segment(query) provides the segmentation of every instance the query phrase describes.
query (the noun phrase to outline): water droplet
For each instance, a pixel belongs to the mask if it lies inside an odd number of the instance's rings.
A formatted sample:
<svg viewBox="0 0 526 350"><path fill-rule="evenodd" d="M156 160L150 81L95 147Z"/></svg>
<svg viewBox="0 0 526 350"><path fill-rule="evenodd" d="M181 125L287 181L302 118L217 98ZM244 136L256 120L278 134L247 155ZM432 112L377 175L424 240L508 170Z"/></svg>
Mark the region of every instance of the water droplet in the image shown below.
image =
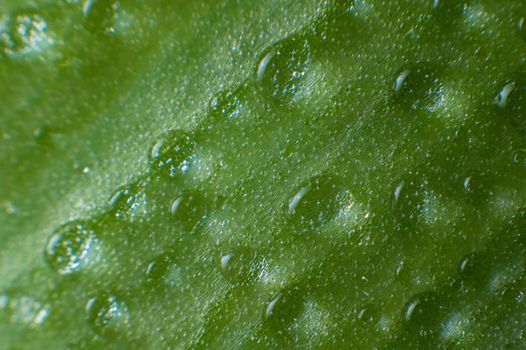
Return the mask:
<svg viewBox="0 0 526 350"><path fill-rule="evenodd" d="M265 307L264 317L268 325L273 328L282 329L290 327L298 318L304 309L304 302L300 292L295 288L281 291L275 294L269 301Z"/></svg>
<svg viewBox="0 0 526 350"><path fill-rule="evenodd" d="M286 210L287 216L293 225L301 232L318 229L321 226L336 217L340 210L344 209L349 204L350 198L350 194L336 177L322 175L314 177L299 186L291 197L286 206Z"/></svg>
<svg viewBox="0 0 526 350"><path fill-rule="evenodd" d="M472 182L472 178L473 177L469 176L464 180L463 184L464 188L467 192L471 192L472 190L472 185L471 187Z"/></svg>
<svg viewBox="0 0 526 350"><path fill-rule="evenodd" d="M43 324L49 315L50 311L50 307L39 302L32 297L25 295L20 295L4 294L0 296L0 313L2 313L8 318L11 323L20 324L30 327L35 327Z"/></svg>
<svg viewBox="0 0 526 350"><path fill-rule="evenodd" d="M292 36L275 44L264 52L260 59L256 69L256 80L261 86L263 90L267 95L271 96L281 103L289 103L293 100L300 88L301 81L307 73L311 58L309 41L299 36Z"/></svg>
<svg viewBox="0 0 526 350"><path fill-rule="evenodd" d="M208 205L206 198L198 192L189 192L179 195L172 203L170 209L171 214L175 218L176 222L182 225L186 230L191 230L202 220L207 217Z"/></svg>
<svg viewBox="0 0 526 350"><path fill-rule="evenodd" d="M35 14L22 14L15 17L15 19L6 21L2 27L0 24L0 46L7 55L14 58L20 58L31 55L40 53L53 44L53 40L48 34L48 26L45 20L41 17Z"/></svg>
<svg viewBox="0 0 526 350"><path fill-rule="evenodd" d="M98 332L103 333L108 333L119 329L128 325L129 321L129 311L125 303L121 301L116 297L107 293L101 293L99 296L89 299L85 307L87 314L88 323Z"/></svg>
<svg viewBox="0 0 526 350"><path fill-rule="evenodd" d="M191 158L192 158L195 146L194 142L188 134L181 130L177 129L160 135L151 148L150 157L152 164L152 168L159 171L167 176L174 177L178 174L183 174L189 171Z"/></svg>
<svg viewBox="0 0 526 350"><path fill-rule="evenodd" d="M458 265L458 269L461 276L463 280L476 287L482 287L487 283L490 276L491 270L493 263L491 258L483 254L479 253L470 253L461 259Z"/></svg>
<svg viewBox="0 0 526 350"><path fill-rule="evenodd" d="M71 274L81 268L86 262L91 249L96 240L96 235L94 231L87 222L74 221L66 224L56 229L49 240L45 252L46 260L52 269L63 275Z"/></svg>
<svg viewBox="0 0 526 350"><path fill-rule="evenodd" d="M517 28L520 35L523 39L525 42L526 40L526 17L521 17L517 22Z"/></svg>
<svg viewBox="0 0 526 350"><path fill-rule="evenodd" d="M419 336L425 336L436 335L440 330L442 320L446 315L450 307L449 303L446 298L442 298L438 295L434 293L422 293L411 298L406 304L403 310L403 318L406 323L407 330Z"/></svg>
<svg viewBox="0 0 526 350"><path fill-rule="evenodd" d="M241 113L242 108L242 104L240 99L237 95L238 91L222 91L217 94L210 100L209 107L209 116L212 118L222 119L235 118Z"/></svg>
<svg viewBox="0 0 526 350"><path fill-rule="evenodd" d="M464 9L464 2L459 0L430 0L433 4L433 8L434 14L437 19L443 30L450 31L454 28L453 24L462 17Z"/></svg>
<svg viewBox="0 0 526 350"><path fill-rule="evenodd" d="M496 98L496 104L501 108L505 108L507 103L509 94L512 92L515 87L515 83L511 81L511 83L506 84L499 93L497 97Z"/></svg>
<svg viewBox="0 0 526 350"><path fill-rule="evenodd" d="M506 83L501 89L495 99L495 103L499 108L499 113L502 114L507 121L520 130L521 134L526 136L526 83L524 83L522 79L518 79L518 80Z"/></svg>
<svg viewBox="0 0 526 350"><path fill-rule="evenodd" d="M433 111L442 98L442 85L438 78L438 74L437 70L426 64L419 63L405 69L398 73L394 85L394 93L396 101L407 108L416 109L423 109Z"/></svg>
<svg viewBox="0 0 526 350"><path fill-rule="evenodd" d="M154 260L149 263L146 270L146 275L149 282L157 282L162 280L167 274L171 266L175 265L175 257L173 253L163 253L154 258Z"/></svg>
<svg viewBox="0 0 526 350"><path fill-rule="evenodd" d="M255 254L250 248L244 247L239 247L220 255L219 264L220 271L225 278L232 282L235 282L243 284L252 282L257 274L257 266L255 260Z"/></svg>
<svg viewBox="0 0 526 350"><path fill-rule="evenodd" d="M120 3L118 1L108 0L84 0L82 10L85 17L85 27L92 32L100 32L106 34L114 34L116 31L116 23L118 20L121 9Z"/></svg>
<svg viewBox="0 0 526 350"><path fill-rule="evenodd" d="M140 213L144 214L146 209L146 194L141 190L137 184L131 184L119 188L110 198L109 203L112 213L118 218L122 218L128 216L133 217Z"/></svg>

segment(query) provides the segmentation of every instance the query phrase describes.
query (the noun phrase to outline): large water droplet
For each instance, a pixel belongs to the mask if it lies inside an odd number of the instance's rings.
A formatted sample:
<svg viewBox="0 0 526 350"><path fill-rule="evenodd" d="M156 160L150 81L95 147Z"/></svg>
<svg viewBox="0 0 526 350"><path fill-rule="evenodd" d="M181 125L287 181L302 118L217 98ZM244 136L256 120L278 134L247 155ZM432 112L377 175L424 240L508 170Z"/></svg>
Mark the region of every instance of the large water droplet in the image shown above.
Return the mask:
<svg viewBox="0 0 526 350"><path fill-rule="evenodd" d="M244 284L252 282L257 274L257 266L255 260L255 254L250 248L244 247L239 247L221 254L219 261L219 267L222 274L225 278L232 282Z"/></svg>
<svg viewBox="0 0 526 350"><path fill-rule="evenodd" d="M322 175L312 178L298 187L290 198L285 209L287 216L296 229L302 232L315 230L332 220L337 214L349 204L350 198L350 194L336 177Z"/></svg>
<svg viewBox="0 0 526 350"><path fill-rule="evenodd" d="M301 82L307 73L311 58L309 41L299 36L292 36L275 44L264 52L260 59L256 69L256 80L261 86L264 92L278 101L282 103L290 103L295 97L300 87Z"/></svg>
<svg viewBox="0 0 526 350"><path fill-rule="evenodd" d="M177 223L181 225L187 230L191 230L202 220L207 217L208 205L206 198L198 192L189 192L178 195L171 205L170 211Z"/></svg>
<svg viewBox="0 0 526 350"><path fill-rule="evenodd" d="M178 174L186 173L190 167L190 162L194 152L195 144L191 137L182 130L176 129L160 135L153 145L150 152L150 159L152 164L152 168L159 171L167 176L174 177Z"/></svg>
<svg viewBox="0 0 526 350"><path fill-rule="evenodd" d="M88 259L89 253L96 241L96 235L89 223L76 221L66 224L56 229L53 233L47 244L45 252L46 259L51 268L61 274L65 275L73 273L82 267Z"/></svg>
<svg viewBox="0 0 526 350"><path fill-rule="evenodd" d="M116 331L128 325L129 321L129 311L125 303L119 300L116 296L105 293L102 293L96 297L89 299L85 307L87 314L88 323L98 332L105 333Z"/></svg>
<svg viewBox="0 0 526 350"><path fill-rule="evenodd" d="M407 108L416 109L434 110L442 97L442 85L438 78L438 74L437 70L426 64L416 64L412 66L404 69L396 76L394 87L394 93L396 101Z"/></svg>
<svg viewBox="0 0 526 350"><path fill-rule="evenodd" d="M40 53L53 44L53 40L48 34L48 26L45 20L41 17L35 14L21 14L16 16L14 20L9 20L0 27L0 46L7 55L15 58L19 58L30 55Z"/></svg>

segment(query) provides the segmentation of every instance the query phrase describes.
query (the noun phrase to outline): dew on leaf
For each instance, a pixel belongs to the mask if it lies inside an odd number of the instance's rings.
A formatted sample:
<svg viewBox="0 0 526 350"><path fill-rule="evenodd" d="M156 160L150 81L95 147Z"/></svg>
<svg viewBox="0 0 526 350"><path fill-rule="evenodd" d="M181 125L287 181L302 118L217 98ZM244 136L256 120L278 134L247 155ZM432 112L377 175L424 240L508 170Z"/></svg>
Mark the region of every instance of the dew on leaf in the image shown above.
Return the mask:
<svg viewBox="0 0 526 350"><path fill-rule="evenodd" d="M129 311L125 303L119 300L116 296L106 293L101 293L101 294L88 300L85 307L87 315L87 320L90 326L94 328L94 330L100 333L106 333L116 331L121 328L126 326L129 322Z"/></svg>
<svg viewBox="0 0 526 350"><path fill-rule="evenodd" d="M244 284L249 283L254 279L257 274L257 267L255 261L255 254L249 247L238 247L221 254L220 253L219 264L219 269L223 276L229 281Z"/></svg>
<svg viewBox="0 0 526 350"><path fill-rule="evenodd" d="M20 58L40 53L53 44L53 40L48 33L48 24L41 16L34 14L22 14L17 16L12 20L7 20L0 28L0 46L6 55L15 58Z"/></svg>
<svg viewBox="0 0 526 350"><path fill-rule="evenodd" d="M145 207L146 203L146 195L137 184L130 184L121 187L115 191L109 200L110 211L118 218L122 218L128 216L134 216L139 213L144 213L146 209Z"/></svg>
<svg viewBox="0 0 526 350"><path fill-rule="evenodd" d="M121 7L119 2L114 0L84 0L82 8L82 11L85 17L85 26L89 31L107 34L114 34L116 31L116 22L118 21L120 9Z"/></svg>
<svg viewBox="0 0 526 350"><path fill-rule="evenodd" d="M256 68L256 81L261 87L265 94L269 95L277 101L281 103L287 104L294 100L300 88L301 82L307 73L311 57L309 42L304 38L297 36L292 36L275 44L266 50L262 55Z"/></svg>
<svg viewBox="0 0 526 350"><path fill-rule="evenodd" d="M443 91L442 85L438 78L438 73L436 69L427 64L420 63L411 66L400 71L396 76L394 84L394 93L395 101L404 107L416 110L420 109L432 111L436 108L436 104L442 99Z"/></svg>
<svg viewBox="0 0 526 350"><path fill-rule="evenodd" d="M281 329L285 329L291 326L296 321L297 321L301 313L304 309L304 301L299 290L295 289L285 289L275 294L268 302L265 307L264 318L268 325L272 328Z"/></svg>
<svg viewBox="0 0 526 350"><path fill-rule="evenodd" d="M207 216L208 210L208 204L206 199L203 195L196 191L181 194L173 201L170 207L170 212L177 223L181 225L187 230L191 230L203 219Z"/></svg>
<svg viewBox="0 0 526 350"><path fill-rule="evenodd" d="M165 133L159 136L151 148L150 153L150 159L153 169L160 172L165 175L171 177L186 173L190 167L190 162L194 152L195 144L192 138L182 130L177 129Z"/></svg>
<svg viewBox="0 0 526 350"><path fill-rule="evenodd" d="M45 251L46 260L52 269L63 275L68 275L80 269L87 262L89 254L96 242L96 235L89 223L78 221L73 221L57 228L48 241Z"/></svg>
<svg viewBox="0 0 526 350"><path fill-rule="evenodd" d="M165 278L169 270L175 263L175 257L173 253L169 252L158 255L154 258L148 265L146 269L146 277L149 282L157 282Z"/></svg>
<svg viewBox="0 0 526 350"><path fill-rule="evenodd" d="M350 197L349 193L338 179L334 177L325 175L321 175L310 179L298 187L288 201L285 210L288 218L295 228L301 232L316 230L321 226L336 217L339 212L345 208L348 204Z"/></svg>
<svg viewBox="0 0 526 350"><path fill-rule="evenodd" d="M0 295L0 316L5 317L12 323L24 325L28 327L36 327L44 323L48 317L50 312L50 308L49 305L45 305L30 296L10 293L7 293Z"/></svg>
<svg viewBox="0 0 526 350"><path fill-rule="evenodd" d="M467 282L471 285L477 287L482 287L488 282L493 264L492 258L481 253L471 253L466 255L459 261L458 266L458 270L463 280Z"/></svg>
<svg viewBox="0 0 526 350"><path fill-rule="evenodd" d="M414 296L405 304L403 311L403 319L409 332L423 336L438 335L440 327L442 321L449 309L448 301L437 294L432 292L426 292Z"/></svg>
<svg viewBox="0 0 526 350"><path fill-rule="evenodd" d="M209 118L222 119L236 118L241 112L243 107L240 99L238 95L237 96L238 91L230 91L222 91L213 96L209 103Z"/></svg>

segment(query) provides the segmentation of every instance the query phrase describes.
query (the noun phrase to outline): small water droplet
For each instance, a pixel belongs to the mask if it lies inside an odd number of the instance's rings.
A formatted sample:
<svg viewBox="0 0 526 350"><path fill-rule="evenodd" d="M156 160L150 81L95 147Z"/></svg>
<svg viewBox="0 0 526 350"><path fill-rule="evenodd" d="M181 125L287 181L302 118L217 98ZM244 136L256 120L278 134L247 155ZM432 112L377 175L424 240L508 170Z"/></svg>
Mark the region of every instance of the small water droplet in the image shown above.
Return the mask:
<svg viewBox="0 0 526 350"><path fill-rule="evenodd" d="M110 198L109 203L111 212L119 219L129 216L130 218L142 213L143 215L146 211L146 194L140 189L139 185L134 183L119 188Z"/></svg>
<svg viewBox="0 0 526 350"><path fill-rule="evenodd" d="M85 307L87 314L87 318L88 322L97 332L104 333L115 331L128 325L129 321L129 311L125 303L119 300L116 296L106 293L102 293L96 297L89 299Z"/></svg>
<svg viewBox="0 0 526 350"><path fill-rule="evenodd" d="M110 0L84 0L82 10L85 17L85 27L92 32L100 32L106 34L114 34L116 31L116 23L118 20L121 9L121 5L118 1Z"/></svg>
<svg viewBox="0 0 526 350"><path fill-rule="evenodd" d="M520 35L523 39L525 42L526 40L526 17L521 17L517 22L517 29Z"/></svg>
<svg viewBox="0 0 526 350"><path fill-rule="evenodd" d="M496 102L497 106L501 108L505 108L507 103L509 94L512 92L515 87L515 83L511 81L511 83L506 84L499 93L497 97L496 98Z"/></svg>
<svg viewBox="0 0 526 350"><path fill-rule="evenodd" d="M256 81L263 89L265 93L281 103L290 103L294 98L300 88L301 81L307 73L311 57L309 41L299 36L292 36L273 45L262 54L256 69Z"/></svg>
<svg viewBox="0 0 526 350"><path fill-rule="evenodd" d="M442 98L443 92L442 84L439 80L437 70L426 64L420 63L403 70L397 74L394 86L394 95L397 102L407 108L415 109L422 109L431 111L435 110L437 105Z"/></svg>
<svg viewBox="0 0 526 350"><path fill-rule="evenodd" d="M481 287L488 282L493 264L491 258L483 254L479 253L470 253L462 258L459 262L458 266L458 270L463 280L476 287Z"/></svg>
<svg viewBox="0 0 526 350"><path fill-rule="evenodd" d="M470 176L469 176L464 180L463 184L464 188L467 192L471 192L472 191L472 187L471 185L472 181L472 177Z"/></svg>
<svg viewBox="0 0 526 350"><path fill-rule="evenodd" d="M150 152L150 159L152 164L152 168L159 171L164 174L174 178L178 174L183 174L189 171L190 167L190 162L193 156L195 144L191 137L182 130L176 129L160 135L154 143Z"/></svg>
<svg viewBox="0 0 526 350"><path fill-rule="evenodd" d="M209 107L209 116L212 118L222 119L235 118L241 113L242 109L242 104L240 99L237 95L238 91L222 91L217 94L210 100Z"/></svg>
<svg viewBox="0 0 526 350"><path fill-rule="evenodd" d="M286 212L287 216L296 229L303 232L317 229L331 220L343 209L347 206L350 199L350 194L340 182L338 179L331 176L322 175L314 177L299 186L289 200L286 206Z"/></svg>
<svg viewBox="0 0 526 350"><path fill-rule="evenodd" d="M396 188L394 192L393 203L393 208L394 210L397 206L400 198L400 196L404 187L405 182L403 181L401 181Z"/></svg>
<svg viewBox="0 0 526 350"><path fill-rule="evenodd" d="M225 278L232 282L235 282L243 284L252 282L257 275L257 266L255 260L255 254L250 248L244 247L239 247L220 255L219 264L220 271Z"/></svg>
<svg viewBox="0 0 526 350"><path fill-rule="evenodd" d="M202 220L207 217L208 209L208 204L206 198L198 192L188 192L180 195L173 201L170 207L170 211L176 222L182 225L186 230L191 230Z"/></svg>
<svg viewBox="0 0 526 350"><path fill-rule="evenodd" d="M304 302L300 292L298 289L293 288L280 291L273 296L265 306L264 318L269 326L280 330L289 327L297 320L304 308Z"/></svg>
<svg viewBox="0 0 526 350"><path fill-rule="evenodd" d="M509 122L520 131L522 135L526 136L526 83L521 79L516 79L518 80L506 83L501 89L495 99L495 102L498 107L499 113Z"/></svg>
<svg viewBox="0 0 526 350"><path fill-rule="evenodd" d="M415 296L407 302L403 310L403 318L408 331L421 337L424 336L438 335L441 327L442 320L446 315L450 307L447 298L441 298L438 294L427 292Z"/></svg>
<svg viewBox="0 0 526 350"><path fill-rule="evenodd" d="M46 260L52 269L63 275L71 274L81 268L86 262L91 249L96 241L96 235L89 223L76 221L65 224L54 231L47 244L45 252Z"/></svg>
<svg viewBox="0 0 526 350"><path fill-rule="evenodd" d="M175 257L173 253L168 252L159 255L152 260L148 265L146 271L146 275L149 282L153 282L157 283L166 277L169 270L175 263Z"/></svg>

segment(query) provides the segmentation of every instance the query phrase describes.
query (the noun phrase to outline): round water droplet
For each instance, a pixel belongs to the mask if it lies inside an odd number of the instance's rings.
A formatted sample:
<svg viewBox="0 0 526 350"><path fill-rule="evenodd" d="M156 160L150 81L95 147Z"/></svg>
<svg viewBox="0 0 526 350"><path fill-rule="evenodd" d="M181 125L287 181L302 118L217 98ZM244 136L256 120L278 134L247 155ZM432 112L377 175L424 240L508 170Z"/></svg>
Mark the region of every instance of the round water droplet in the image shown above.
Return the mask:
<svg viewBox="0 0 526 350"><path fill-rule="evenodd" d="M90 299L87 303L85 307L87 314L88 323L98 332L103 333L110 333L114 331L117 331L127 326L129 322L129 311L125 303L121 301L116 297L107 293L103 293L98 296Z"/></svg>
<svg viewBox="0 0 526 350"><path fill-rule="evenodd" d="M171 266L175 265L175 257L173 253L164 253L154 258L154 260L149 263L146 269L146 275L149 282L157 283L157 282L162 280L167 274Z"/></svg>
<svg viewBox="0 0 526 350"><path fill-rule="evenodd" d="M526 16L519 18L517 22L517 29L520 35L525 42L526 40Z"/></svg>
<svg viewBox="0 0 526 350"><path fill-rule="evenodd" d="M458 265L458 269L460 274L464 281L468 282L471 285L479 288L487 284L490 277L491 269L493 265L493 261L490 257L480 253L470 253L461 259Z"/></svg>
<svg viewBox="0 0 526 350"><path fill-rule="evenodd" d="M96 235L89 223L74 221L66 224L56 229L49 240L45 252L46 259L51 268L61 274L65 275L70 274L78 270L87 262L89 253L96 240Z"/></svg>
<svg viewBox="0 0 526 350"><path fill-rule="evenodd" d="M265 306L264 317L265 320L270 327L282 330L291 326L298 318L304 310L304 302L300 291L296 289L288 289L279 292L274 295Z"/></svg>
<svg viewBox="0 0 526 350"><path fill-rule="evenodd" d="M45 20L37 14L21 14L16 16L13 20L9 20L5 23L3 28L0 26L0 46L7 55L14 58L19 58L34 54L40 53L53 44L53 41L48 34L48 26Z"/></svg>
<svg viewBox="0 0 526 350"><path fill-rule="evenodd" d="M119 16L119 12L121 8L119 1L109 0L84 0L82 10L85 17L84 26L90 31L95 33L114 34L116 31L116 22Z"/></svg>
<svg viewBox="0 0 526 350"><path fill-rule="evenodd" d="M118 218L122 218L128 215L133 216L141 212L145 212L146 198L145 193L141 190L137 184L130 184L120 188L110 197L109 202L111 212Z"/></svg>
<svg viewBox="0 0 526 350"><path fill-rule="evenodd" d="M446 315L450 307L449 303L446 298L441 298L438 294L432 293L423 293L415 296L407 302L403 309L403 318L406 323L407 330L419 336L426 336L437 335L441 326L442 320Z"/></svg>
<svg viewBox="0 0 526 350"><path fill-rule="evenodd" d="M285 208L286 213L289 220L299 232L314 231L337 216L338 212L349 205L350 198L350 194L340 182L337 178L323 175L312 178L298 187L290 198Z"/></svg>
<svg viewBox="0 0 526 350"><path fill-rule="evenodd" d="M526 137L526 82L518 78L517 80L505 83L495 98L495 102L501 115L510 123L519 130L522 135Z"/></svg>
<svg viewBox="0 0 526 350"><path fill-rule="evenodd" d="M195 228L197 224L207 216L208 210L208 204L206 198L198 192L188 192L177 196L170 206L170 211L176 222L181 225L187 230L191 230Z"/></svg>
<svg viewBox="0 0 526 350"><path fill-rule="evenodd" d="M190 162L194 152L195 144L189 135L183 131L176 129L168 132L159 136L152 146L150 153L150 159L152 164L152 168L159 171L167 176L174 177L178 174L186 173L190 167Z"/></svg>
<svg viewBox="0 0 526 350"><path fill-rule="evenodd" d="M426 64L417 64L404 69L396 75L394 86L394 92L395 100L401 105L407 108L416 109L434 110L442 97L442 85L438 78L438 74L437 70Z"/></svg>
<svg viewBox="0 0 526 350"><path fill-rule="evenodd" d="M309 41L299 36L293 36L275 44L263 53L256 68L256 80L260 85L265 93L281 103L290 103L295 97L300 88L301 81L307 73L311 57Z"/></svg>
<svg viewBox="0 0 526 350"><path fill-rule="evenodd" d="M238 91L222 91L217 94L210 100L209 107L209 114L210 118L222 119L235 118L241 113L242 109L242 104L240 99L237 95Z"/></svg>
<svg viewBox="0 0 526 350"><path fill-rule="evenodd" d="M39 302L32 297L25 295L21 295L18 293L7 293L0 296L0 316L6 317L11 323L20 324L33 328L43 324L48 317L50 312L50 307Z"/></svg>
<svg viewBox="0 0 526 350"><path fill-rule="evenodd" d="M253 281L257 274L257 266L254 253L250 248L244 247L239 247L221 254L220 253L219 264L219 268L223 276L230 281L243 284L249 283Z"/></svg>

